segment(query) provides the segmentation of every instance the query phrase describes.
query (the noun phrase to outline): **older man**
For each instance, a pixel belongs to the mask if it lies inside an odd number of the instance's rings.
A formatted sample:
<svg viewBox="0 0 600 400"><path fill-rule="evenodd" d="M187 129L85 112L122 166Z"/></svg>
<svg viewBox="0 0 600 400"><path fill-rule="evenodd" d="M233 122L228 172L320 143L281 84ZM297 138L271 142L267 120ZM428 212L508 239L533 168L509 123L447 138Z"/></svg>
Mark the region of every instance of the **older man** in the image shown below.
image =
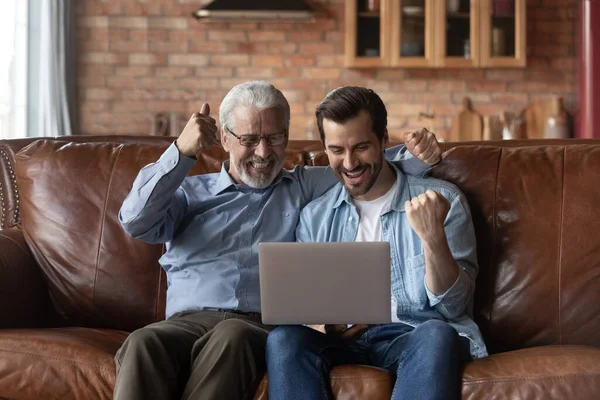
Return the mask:
<svg viewBox="0 0 600 400"><path fill-rule="evenodd" d="M116 355L117 375L114 399L247 399L253 396L265 368L264 351L269 328L261 323L257 247L259 242L294 241L300 209L335 185L336 179L330 168L297 167L290 171L282 169L289 132L290 107L281 92L267 82L246 82L235 87L225 96L220 109L220 142L231 158L223 164L220 173L186 177L195 161L195 155L218 142L216 121L211 117L208 105L204 105L200 113L194 114L179 137L157 161L141 170L120 210L119 218L124 228L131 236L150 243L166 243L166 251L160 261L168 280L166 320L141 328L130 335ZM430 133L421 132L410 135L410 147L424 162L410 156L404 147L392 148L387 156L408 174L422 174L441 157L439 147Z"/></svg>

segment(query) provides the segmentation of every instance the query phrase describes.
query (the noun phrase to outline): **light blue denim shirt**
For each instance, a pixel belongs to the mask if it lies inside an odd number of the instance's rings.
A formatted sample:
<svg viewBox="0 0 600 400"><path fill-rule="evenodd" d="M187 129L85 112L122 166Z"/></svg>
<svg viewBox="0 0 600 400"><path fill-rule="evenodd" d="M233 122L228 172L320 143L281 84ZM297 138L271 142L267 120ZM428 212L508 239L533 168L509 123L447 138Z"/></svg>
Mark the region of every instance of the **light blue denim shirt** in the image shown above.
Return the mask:
<svg viewBox="0 0 600 400"><path fill-rule="evenodd" d="M475 235L469 206L464 196L453 184L441 180L406 175L396 169L399 184L399 188L392 201L389 209L383 211L381 217L382 234L383 240L390 243L391 255L392 292L397 304L396 314L399 321L414 326L431 319L438 319L450 323L461 335L470 339L471 354L475 358L487 356L487 350L478 327L472 319L475 282L478 270ZM425 281L425 263L424 252L420 238L412 229L407 218L404 206L406 201L428 190L432 189L447 198L451 207L444 224L449 247L459 268L458 278L444 294L434 295L427 287ZM359 224L359 216L348 193L342 185L339 183L324 195L309 204L302 210L296 234L298 242L351 242L355 240Z"/></svg>
<svg viewBox="0 0 600 400"><path fill-rule="evenodd" d="M166 311L167 318L179 311L218 308L260 312L260 297L257 248L259 242L294 242L300 210L307 204L334 186L337 180L329 167L297 167L290 171L284 169L269 188L259 190L235 183L227 172L228 161L223 164L221 172L190 177L186 177L196 160L181 155L173 143L156 162L145 166L138 175L119 213L119 219L125 231L133 237L149 243L166 243L166 251L159 261L166 272L168 285ZM430 167L408 153L403 145L388 149L386 158L396 160L406 173L422 175L429 171Z"/></svg>

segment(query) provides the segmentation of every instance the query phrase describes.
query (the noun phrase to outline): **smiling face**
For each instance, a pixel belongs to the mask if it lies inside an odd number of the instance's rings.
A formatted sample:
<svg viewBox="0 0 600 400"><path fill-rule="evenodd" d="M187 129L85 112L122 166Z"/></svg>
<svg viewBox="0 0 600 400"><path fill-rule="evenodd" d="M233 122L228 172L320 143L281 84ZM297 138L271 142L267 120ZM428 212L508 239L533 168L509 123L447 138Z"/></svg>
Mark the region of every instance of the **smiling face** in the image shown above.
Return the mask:
<svg viewBox="0 0 600 400"><path fill-rule="evenodd" d="M236 183L243 183L253 188L262 189L270 185L281 171L284 162L287 139L283 144L276 146L269 146L263 138L256 147L248 147L241 145L239 140L222 127L221 138L223 148L230 153L230 161L229 174ZM287 133L283 115L278 109L272 108L259 111L251 107L237 107L233 113L233 126L225 127L238 136L256 134L263 136L282 133Z"/></svg>
<svg viewBox="0 0 600 400"><path fill-rule="evenodd" d="M378 185L381 171L384 164L384 156L383 149L387 142L387 133L382 142L372 130L372 123L368 112L363 110L357 116L342 123L337 123L328 119L323 119L323 128L325 140L325 146L331 167L338 178L348 191L350 195L358 200L372 200L382 195Z"/></svg>

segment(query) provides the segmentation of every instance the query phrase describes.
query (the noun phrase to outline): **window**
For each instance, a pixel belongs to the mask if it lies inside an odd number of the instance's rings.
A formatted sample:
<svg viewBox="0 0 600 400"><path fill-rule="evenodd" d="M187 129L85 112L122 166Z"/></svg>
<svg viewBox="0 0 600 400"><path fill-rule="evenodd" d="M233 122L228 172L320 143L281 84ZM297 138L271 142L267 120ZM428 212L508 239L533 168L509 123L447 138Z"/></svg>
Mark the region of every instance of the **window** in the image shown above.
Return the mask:
<svg viewBox="0 0 600 400"><path fill-rule="evenodd" d="M0 25L0 35L3 39L0 54L0 139L27 137L27 111L28 41L28 1L18 0L3 0L3 21Z"/></svg>

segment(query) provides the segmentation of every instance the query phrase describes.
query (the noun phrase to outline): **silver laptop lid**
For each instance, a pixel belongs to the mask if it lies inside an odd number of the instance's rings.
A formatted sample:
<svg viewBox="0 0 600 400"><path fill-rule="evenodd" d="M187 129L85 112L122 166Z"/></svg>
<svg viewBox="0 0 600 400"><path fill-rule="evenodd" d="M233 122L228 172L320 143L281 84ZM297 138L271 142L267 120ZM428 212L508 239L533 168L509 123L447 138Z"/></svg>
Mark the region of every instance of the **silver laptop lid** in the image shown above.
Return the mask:
<svg viewBox="0 0 600 400"><path fill-rule="evenodd" d="M338 242L334 243L259 243L259 263L262 321L266 324L378 324L391 322L391 270L390 246L388 242Z"/></svg>

